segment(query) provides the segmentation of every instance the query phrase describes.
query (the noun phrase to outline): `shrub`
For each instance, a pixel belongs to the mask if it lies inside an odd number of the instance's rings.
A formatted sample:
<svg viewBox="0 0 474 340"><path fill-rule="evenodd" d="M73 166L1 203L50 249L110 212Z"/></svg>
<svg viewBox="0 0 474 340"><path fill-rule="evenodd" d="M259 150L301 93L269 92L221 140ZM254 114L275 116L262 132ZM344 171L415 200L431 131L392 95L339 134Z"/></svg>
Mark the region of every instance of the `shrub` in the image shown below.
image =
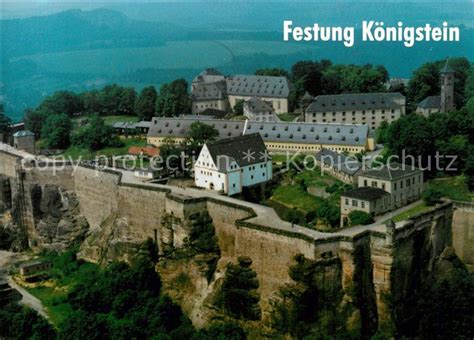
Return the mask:
<svg viewBox="0 0 474 340"><path fill-rule="evenodd" d="M366 225L370 224L374 222L373 216L363 211L356 210L351 212L348 215L351 225Z"/></svg>
<svg viewBox="0 0 474 340"><path fill-rule="evenodd" d="M434 204L439 203L442 197L442 192L438 189L435 188L431 186L430 186L423 192L422 197L427 206L431 206L436 205Z"/></svg>

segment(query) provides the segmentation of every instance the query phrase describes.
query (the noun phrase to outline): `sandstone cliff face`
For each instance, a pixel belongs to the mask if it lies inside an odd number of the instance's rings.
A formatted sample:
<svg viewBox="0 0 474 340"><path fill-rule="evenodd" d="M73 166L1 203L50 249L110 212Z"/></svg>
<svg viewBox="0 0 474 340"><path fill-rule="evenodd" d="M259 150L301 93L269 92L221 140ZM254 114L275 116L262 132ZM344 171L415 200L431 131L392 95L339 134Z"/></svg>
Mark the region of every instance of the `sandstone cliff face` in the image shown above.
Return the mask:
<svg viewBox="0 0 474 340"><path fill-rule="evenodd" d="M81 215L80 210L79 202L74 192L67 190L63 190L59 187L52 185L35 185L30 188L30 193L32 201L32 213L35 225L34 235L30 235L30 242L34 247L58 250L63 250L75 244L81 243L84 239L89 226L85 217Z"/></svg>

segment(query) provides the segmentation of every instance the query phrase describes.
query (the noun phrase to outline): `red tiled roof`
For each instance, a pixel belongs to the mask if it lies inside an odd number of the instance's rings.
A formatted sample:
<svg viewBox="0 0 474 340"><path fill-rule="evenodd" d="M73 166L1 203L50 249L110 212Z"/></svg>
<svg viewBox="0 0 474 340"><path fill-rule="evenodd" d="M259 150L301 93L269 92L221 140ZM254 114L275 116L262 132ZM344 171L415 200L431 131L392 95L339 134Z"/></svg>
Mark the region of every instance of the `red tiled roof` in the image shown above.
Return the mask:
<svg viewBox="0 0 474 340"><path fill-rule="evenodd" d="M142 154L146 155L150 157L158 156L160 153L160 152L159 148L149 147L137 147L133 146L129 148L128 153L129 154L134 155L138 155Z"/></svg>

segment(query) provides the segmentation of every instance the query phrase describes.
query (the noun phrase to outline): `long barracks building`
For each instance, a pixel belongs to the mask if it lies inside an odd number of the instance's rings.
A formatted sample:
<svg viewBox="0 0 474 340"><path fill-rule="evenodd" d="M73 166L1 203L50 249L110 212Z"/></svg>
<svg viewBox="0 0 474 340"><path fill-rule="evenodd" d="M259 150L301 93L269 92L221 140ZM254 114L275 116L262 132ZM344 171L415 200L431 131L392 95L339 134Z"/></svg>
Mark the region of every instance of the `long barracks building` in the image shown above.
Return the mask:
<svg viewBox="0 0 474 340"><path fill-rule="evenodd" d="M324 123L328 122L347 124L366 124L373 130L379 127L383 121L390 123L398 119L405 114L405 97L399 93L363 93L359 94L321 95L316 97L310 105L305 109L305 122Z"/></svg>
<svg viewBox="0 0 474 340"><path fill-rule="evenodd" d="M364 151L370 151L374 149L374 139L370 137L368 125L358 124L339 124L327 123L323 124L286 122L255 122L196 118L195 116L188 118L161 118L156 117L152 119L147 138L148 144L159 146L170 141L177 144L185 142L190 130L191 124L198 121L216 128L219 132L219 139L234 137L259 132L268 150L273 153L298 152L315 152L323 148L338 152L358 153Z"/></svg>

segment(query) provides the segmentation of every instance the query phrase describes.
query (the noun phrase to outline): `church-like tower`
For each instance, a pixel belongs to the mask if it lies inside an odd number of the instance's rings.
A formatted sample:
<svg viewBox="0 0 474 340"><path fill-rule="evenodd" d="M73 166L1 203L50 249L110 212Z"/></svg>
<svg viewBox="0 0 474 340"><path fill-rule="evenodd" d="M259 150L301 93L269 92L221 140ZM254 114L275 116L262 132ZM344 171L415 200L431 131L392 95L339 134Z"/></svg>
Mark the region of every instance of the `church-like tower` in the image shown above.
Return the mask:
<svg viewBox="0 0 474 340"><path fill-rule="evenodd" d="M440 110L442 112L449 112L454 110L454 71L449 65L449 60L447 60L446 63L440 72L441 82L441 87Z"/></svg>

